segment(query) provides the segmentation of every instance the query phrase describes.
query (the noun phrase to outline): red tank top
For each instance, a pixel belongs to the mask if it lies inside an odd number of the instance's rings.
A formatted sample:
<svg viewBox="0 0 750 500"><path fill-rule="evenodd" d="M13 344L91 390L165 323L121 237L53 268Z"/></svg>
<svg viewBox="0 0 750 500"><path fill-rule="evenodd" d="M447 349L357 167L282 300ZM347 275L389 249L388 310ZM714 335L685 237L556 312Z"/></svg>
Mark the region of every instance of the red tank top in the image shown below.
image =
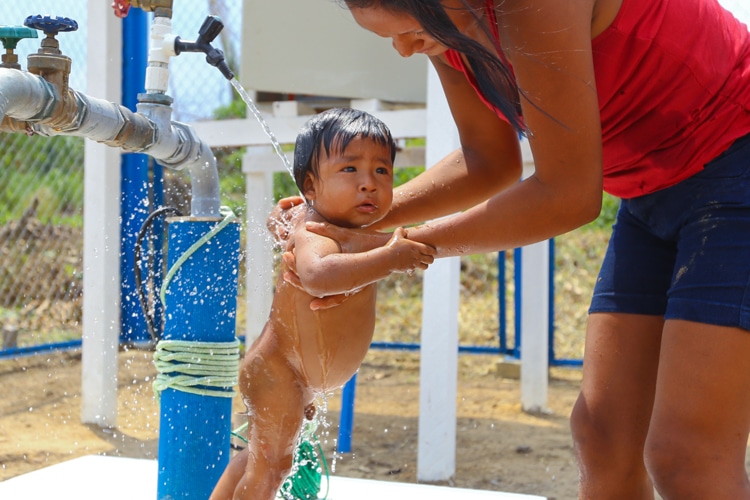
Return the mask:
<svg viewBox="0 0 750 500"><path fill-rule="evenodd" d="M630 198L650 193L673 185L702 170L703 166L728 148L734 140L750 132L750 35L747 28L714 0L623 0L620 10L611 26L592 41L593 58L601 118L603 149L603 179L605 191L622 198ZM484 102L492 107L480 93L472 76L458 53L449 49L445 56L451 65L465 74ZM487 13L494 19L493 0L486 0Z"/></svg>

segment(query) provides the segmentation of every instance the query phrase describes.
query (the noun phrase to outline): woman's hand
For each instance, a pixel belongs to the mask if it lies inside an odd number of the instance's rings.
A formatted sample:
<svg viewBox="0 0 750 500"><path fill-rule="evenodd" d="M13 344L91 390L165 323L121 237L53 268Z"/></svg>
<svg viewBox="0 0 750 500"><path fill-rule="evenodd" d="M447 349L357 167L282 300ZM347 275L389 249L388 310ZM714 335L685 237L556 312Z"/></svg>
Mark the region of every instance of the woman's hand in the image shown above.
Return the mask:
<svg viewBox="0 0 750 500"><path fill-rule="evenodd" d="M383 249L393 255L394 265L391 269L391 272L400 272L412 275L415 269L425 270L428 266L434 262L436 250L431 246L408 239L407 232L404 228L399 227L393 233L391 238Z"/></svg>
<svg viewBox="0 0 750 500"><path fill-rule="evenodd" d="M358 229L344 228L324 222L306 222L306 229L311 232L327 237L336 241L339 245L343 253L359 253L363 252L386 245L391 238L391 234L365 229Z"/></svg>
<svg viewBox="0 0 750 500"><path fill-rule="evenodd" d="M302 206L305 204L304 199L299 196L293 196L280 199L269 215L267 222L267 227L278 243L286 243L296 220L304 213Z"/></svg>

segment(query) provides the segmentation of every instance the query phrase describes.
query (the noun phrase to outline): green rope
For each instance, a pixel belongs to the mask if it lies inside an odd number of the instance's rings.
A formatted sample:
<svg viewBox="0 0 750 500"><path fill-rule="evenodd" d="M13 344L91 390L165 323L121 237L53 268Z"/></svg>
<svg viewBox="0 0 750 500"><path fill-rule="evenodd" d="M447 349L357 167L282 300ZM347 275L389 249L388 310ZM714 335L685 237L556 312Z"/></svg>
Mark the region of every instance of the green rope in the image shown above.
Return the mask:
<svg viewBox="0 0 750 500"><path fill-rule="evenodd" d="M295 452L292 474L285 480L278 493L277 498L284 500L318 500L322 482L322 476L321 469L325 473L326 481L326 491L321 500L327 499L329 491L329 471L323 450L318 439L314 434L317 424L311 422L306 425ZM246 430L248 422L231 432L231 434L246 443L248 442L246 437L240 434Z"/></svg>
<svg viewBox="0 0 750 500"><path fill-rule="evenodd" d="M239 339L229 342L205 342L178 340L161 340L157 344L154 356L155 366L159 372L153 384L154 391L158 399L163 390L169 388L198 395L233 398L236 394L232 389L238 382L239 358ZM187 249L177 260L167 273L160 291L160 300L166 305L166 291L176 273L192 254L237 218L229 207L220 207L220 213L225 216L218 224Z"/></svg>
<svg viewBox="0 0 750 500"><path fill-rule="evenodd" d="M154 391L158 398L162 390L169 388L199 395L219 397L234 397L236 393L232 388L238 383L239 355L239 339L229 342L201 342L177 340L163 340L158 342L154 354L155 366L159 372L153 384ZM179 375L168 375L175 372Z"/></svg>
<svg viewBox="0 0 750 500"><path fill-rule="evenodd" d="M320 492L322 479L321 468L322 463L328 483L328 471L326 462L322 454L322 449L319 444L315 445L309 440L304 440L299 443L295 453L295 465L292 473L283 483L278 496L283 499L288 500L305 500L318 499L318 493ZM329 495L327 490L323 500Z"/></svg>
<svg viewBox="0 0 750 500"><path fill-rule="evenodd" d="M229 207L221 206L220 213L224 215L224 219L187 249L170 268L165 278L160 291L160 297L162 304L166 304L166 292L169 285L174 276L187 259L201 247L222 230L229 224L237 220L237 217Z"/></svg>

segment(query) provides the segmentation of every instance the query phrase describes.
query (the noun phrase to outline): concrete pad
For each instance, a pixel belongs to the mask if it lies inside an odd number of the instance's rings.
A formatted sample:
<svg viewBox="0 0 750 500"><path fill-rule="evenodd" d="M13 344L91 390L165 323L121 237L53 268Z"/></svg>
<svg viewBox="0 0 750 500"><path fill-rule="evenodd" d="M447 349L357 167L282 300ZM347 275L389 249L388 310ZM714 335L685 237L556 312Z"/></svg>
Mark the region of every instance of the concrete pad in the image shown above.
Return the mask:
<svg viewBox="0 0 750 500"><path fill-rule="evenodd" d="M156 499L158 461L117 457L90 455L58 464L0 482L0 498L11 500L57 498L74 498L78 500L127 500ZM428 498L432 500L545 500L545 497L530 495L407 483L388 482L340 477L330 477L328 500L367 500Z"/></svg>

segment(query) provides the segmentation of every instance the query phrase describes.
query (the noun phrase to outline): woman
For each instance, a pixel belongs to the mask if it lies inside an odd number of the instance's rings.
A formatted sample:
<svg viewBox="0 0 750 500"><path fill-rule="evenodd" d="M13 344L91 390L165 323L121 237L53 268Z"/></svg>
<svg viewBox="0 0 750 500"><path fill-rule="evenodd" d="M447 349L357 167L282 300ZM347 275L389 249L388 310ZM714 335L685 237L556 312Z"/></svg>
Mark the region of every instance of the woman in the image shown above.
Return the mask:
<svg viewBox="0 0 750 500"><path fill-rule="evenodd" d="M394 192L393 209L378 228L397 227L464 211L408 230L410 238L436 247L439 257L501 250L544 240L583 225L599 215L602 189L623 199L591 305L586 337L582 389L570 419L580 468L580 498L652 499L654 486L664 498L750 499L750 487L744 465L750 419L750 222L750 41L747 28L711 0L344 0L358 25L390 40L400 55L426 54L437 71L459 131L462 148ZM388 238L314 223L309 229L334 238L349 252L382 244ZM518 183L521 165L517 133L528 136L537 169L531 177Z"/></svg>

